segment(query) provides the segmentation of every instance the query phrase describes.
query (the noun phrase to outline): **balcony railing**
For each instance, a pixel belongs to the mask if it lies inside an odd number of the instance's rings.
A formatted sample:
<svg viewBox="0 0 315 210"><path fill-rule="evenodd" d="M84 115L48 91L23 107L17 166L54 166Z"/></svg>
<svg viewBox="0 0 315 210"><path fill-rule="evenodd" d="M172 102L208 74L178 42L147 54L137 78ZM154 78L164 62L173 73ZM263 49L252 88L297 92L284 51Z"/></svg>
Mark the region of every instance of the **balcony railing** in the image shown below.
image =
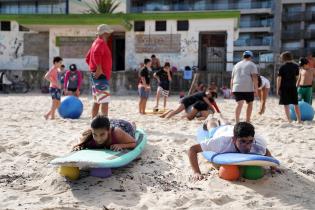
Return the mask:
<svg viewBox="0 0 315 210"><path fill-rule="evenodd" d="M300 39L303 37L304 32L302 31L300 30L302 29L296 29L294 30L286 30L282 31L281 35L281 39L283 40L287 40Z"/></svg>
<svg viewBox="0 0 315 210"><path fill-rule="evenodd" d="M305 19L305 12L285 12L287 13L283 13L282 17L282 21L284 22L293 21L301 21Z"/></svg>
<svg viewBox="0 0 315 210"><path fill-rule="evenodd" d="M307 11L305 14L305 21L315 21L315 11Z"/></svg>
<svg viewBox="0 0 315 210"><path fill-rule="evenodd" d="M146 3L142 3L142 1L138 0L134 1L132 1L131 4L130 11L132 12L155 11L180 11L203 10L232 10L255 9L259 9L272 8L272 1L259 2L247 3L207 3L198 2L192 3L174 3L173 4L171 0L165 1L163 4L158 1L146 1Z"/></svg>
<svg viewBox="0 0 315 210"><path fill-rule="evenodd" d="M265 21L242 21L241 19L240 24L240 28L258 27L270 27L272 26L272 22L271 20Z"/></svg>
<svg viewBox="0 0 315 210"><path fill-rule="evenodd" d="M244 46L270 46L272 45L272 41L270 40L254 39L242 39L238 40L234 42L234 46L239 46L237 47Z"/></svg>

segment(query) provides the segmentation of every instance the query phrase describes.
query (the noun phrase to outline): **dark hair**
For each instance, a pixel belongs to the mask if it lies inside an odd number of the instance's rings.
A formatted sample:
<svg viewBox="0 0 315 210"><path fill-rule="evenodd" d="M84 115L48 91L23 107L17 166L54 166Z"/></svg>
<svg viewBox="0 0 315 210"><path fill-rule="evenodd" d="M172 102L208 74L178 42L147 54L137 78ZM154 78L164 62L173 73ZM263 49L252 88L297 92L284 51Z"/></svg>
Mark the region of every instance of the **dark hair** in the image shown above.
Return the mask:
<svg viewBox="0 0 315 210"><path fill-rule="evenodd" d="M251 56L247 54L242 56L244 57L242 58L251 58Z"/></svg>
<svg viewBox="0 0 315 210"><path fill-rule="evenodd" d="M77 70L77 68L76 64L71 64L69 67L70 70L73 71Z"/></svg>
<svg viewBox="0 0 315 210"><path fill-rule="evenodd" d="M289 61L293 60L293 56L291 52L287 51L286 51L282 53L281 53L280 57L283 62Z"/></svg>
<svg viewBox="0 0 315 210"><path fill-rule="evenodd" d="M299 59L299 66L302 67L305 65L309 63L308 59L304 57L303 57Z"/></svg>
<svg viewBox="0 0 315 210"><path fill-rule="evenodd" d="M86 148L85 147L85 143L93 139L92 129L104 129L109 130L110 128L110 123L108 117L100 115L96 115L98 116L94 117L91 123L91 128L88 129L83 132L81 137L80 139L80 143L74 146L73 148L78 146L82 149Z"/></svg>
<svg viewBox="0 0 315 210"><path fill-rule="evenodd" d="M53 58L53 62L54 64L63 60L60 56L55 57Z"/></svg>
<svg viewBox="0 0 315 210"><path fill-rule="evenodd" d="M150 59L146 58L145 57L144 62L145 65L151 61Z"/></svg>
<svg viewBox="0 0 315 210"><path fill-rule="evenodd" d="M249 123L245 122L241 122L237 123L234 127L234 137L238 138L247 137L249 136L254 137L255 133L255 130L253 125Z"/></svg>
<svg viewBox="0 0 315 210"><path fill-rule="evenodd" d="M262 83L262 80L260 75L256 76L258 77L258 87L261 87Z"/></svg>
<svg viewBox="0 0 315 210"><path fill-rule="evenodd" d="M170 63L169 62L165 62L164 67L170 67Z"/></svg>
<svg viewBox="0 0 315 210"><path fill-rule="evenodd" d="M157 57L153 54L152 56L151 54L151 58L155 58Z"/></svg>
<svg viewBox="0 0 315 210"><path fill-rule="evenodd" d="M65 68L65 65L63 64L62 63L61 68Z"/></svg>
<svg viewBox="0 0 315 210"><path fill-rule="evenodd" d="M110 122L108 118L108 117L101 115L96 115L98 116L94 117L91 123L91 128L94 129L98 129L102 128L108 130L109 130L110 126Z"/></svg>

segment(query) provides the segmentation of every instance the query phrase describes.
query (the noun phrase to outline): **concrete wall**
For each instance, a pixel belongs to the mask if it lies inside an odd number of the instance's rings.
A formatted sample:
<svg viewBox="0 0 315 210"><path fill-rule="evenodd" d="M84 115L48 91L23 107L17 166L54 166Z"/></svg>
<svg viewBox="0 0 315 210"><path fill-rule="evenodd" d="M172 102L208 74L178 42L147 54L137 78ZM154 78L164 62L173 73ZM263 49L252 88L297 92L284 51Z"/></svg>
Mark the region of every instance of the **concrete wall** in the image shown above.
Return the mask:
<svg viewBox="0 0 315 210"><path fill-rule="evenodd" d="M190 66L198 64L199 38L199 33L202 32L222 32L222 31L227 33L227 62L233 62L233 41L238 38L238 32L234 29L238 26L236 20L231 18L232 19L218 19L196 20L189 20L189 31L177 31L177 20L167 20L167 31L159 32L155 31L155 21L151 20L145 21L145 32L136 32L132 31L126 32L126 58L125 56L126 69L136 69L146 56L149 58L151 54L155 54L160 60L162 64L165 62L170 62L174 66L178 68L182 68L187 65ZM176 53L155 53L153 50L152 53L136 53L135 38L137 34L150 35L164 34L165 35L176 34L180 34L181 38L180 42L181 48L180 52ZM232 69L232 65L227 63L226 70L231 71Z"/></svg>
<svg viewBox="0 0 315 210"><path fill-rule="evenodd" d="M70 28L71 27L66 27L50 28L49 33L49 56L50 66L54 57L60 55L60 50L58 46L56 44L56 37L61 36L90 37L95 37L95 30L96 26L86 27L77 27L73 26ZM75 63L80 70L88 71L88 66L85 61L85 56L87 52L86 48L83 46L81 50L79 48L82 57L80 58L63 58L63 62L67 68L70 64Z"/></svg>
<svg viewBox="0 0 315 210"><path fill-rule="evenodd" d="M15 22L11 21L11 31L0 31L0 70L37 70L39 67L39 61L38 56L27 55L25 52L25 45L24 34L32 34L30 33L36 34L36 32L29 32L19 31L19 25Z"/></svg>

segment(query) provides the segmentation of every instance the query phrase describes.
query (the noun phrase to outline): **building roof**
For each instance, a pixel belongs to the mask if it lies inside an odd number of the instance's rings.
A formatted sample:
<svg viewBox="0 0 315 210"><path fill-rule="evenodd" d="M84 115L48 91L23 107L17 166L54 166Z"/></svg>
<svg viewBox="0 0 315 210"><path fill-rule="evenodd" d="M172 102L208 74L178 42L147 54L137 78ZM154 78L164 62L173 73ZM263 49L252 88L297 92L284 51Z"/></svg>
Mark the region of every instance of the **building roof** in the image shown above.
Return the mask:
<svg viewBox="0 0 315 210"><path fill-rule="evenodd" d="M210 19L235 18L239 23L240 15L240 11L203 11L199 12L193 11L195 12L173 12L151 13L131 13L125 14L121 13L115 14L71 14L67 15L61 14L40 14L10 15L8 14L4 15L0 15L0 20L5 21L15 21L24 26L31 28L36 27L36 25L44 26L48 28L52 26L52 25L56 26L75 25L79 26L82 25L96 25L103 24L116 25L123 26L126 30L130 30L132 27L132 21L143 20L166 20L170 19L177 20L202 19Z"/></svg>

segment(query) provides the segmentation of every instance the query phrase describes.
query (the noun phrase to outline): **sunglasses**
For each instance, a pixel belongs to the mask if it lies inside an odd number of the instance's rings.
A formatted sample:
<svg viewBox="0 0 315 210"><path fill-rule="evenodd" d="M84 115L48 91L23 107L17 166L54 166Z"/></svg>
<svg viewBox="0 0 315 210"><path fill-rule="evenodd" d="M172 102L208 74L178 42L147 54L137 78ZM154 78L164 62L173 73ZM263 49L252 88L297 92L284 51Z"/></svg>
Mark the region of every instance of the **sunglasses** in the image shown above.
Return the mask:
<svg viewBox="0 0 315 210"><path fill-rule="evenodd" d="M239 143L243 145L246 145L244 144L249 145L250 145L255 143L255 139L250 140L240 139L242 138L238 139Z"/></svg>

